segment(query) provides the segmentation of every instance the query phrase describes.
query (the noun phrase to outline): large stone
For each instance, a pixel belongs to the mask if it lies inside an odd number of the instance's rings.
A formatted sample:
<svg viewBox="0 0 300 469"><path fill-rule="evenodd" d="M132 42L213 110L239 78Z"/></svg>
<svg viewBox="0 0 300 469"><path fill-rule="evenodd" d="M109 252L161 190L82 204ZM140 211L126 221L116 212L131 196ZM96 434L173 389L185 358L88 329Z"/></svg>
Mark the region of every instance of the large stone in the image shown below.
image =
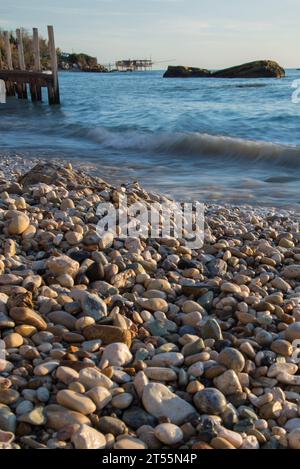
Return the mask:
<svg viewBox="0 0 300 469"><path fill-rule="evenodd" d="M9 311L14 308L17 307L26 307L32 309L33 309L33 305L32 294L30 291L27 291L22 293L20 292L13 292L10 294L6 304ZM8 277L11 274L7 274ZM27 288L29 287L24 287Z"/></svg>
<svg viewBox="0 0 300 469"><path fill-rule="evenodd" d="M300 428L296 428L289 433L287 439L288 437L289 448L291 449L295 449L299 450L300 448Z"/></svg>
<svg viewBox="0 0 300 469"><path fill-rule="evenodd" d="M47 419L47 426L52 429L58 430L67 426L67 425L80 424L85 424L90 425L90 421L89 418L79 412L70 410L62 406L53 404L46 407L45 408Z"/></svg>
<svg viewBox="0 0 300 469"><path fill-rule="evenodd" d="M11 443L12 443L15 437L15 436L12 432L8 432L0 430L0 449L12 449Z"/></svg>
<svg viewBox="0 0 300 469"><path fill-rule="evenodd" d="M136 430L143 426L143 425L147 425L154 426L157 422L156 418L148 413L143 409L139 407L132 406L130 409L126 410L123 414L122 419L126 424L127 425L134 430Z"/></svg>
<svg viewBox="0 0 300 469"><path fill-rule="evenodd" d="M183 438L183 433L181 429L176 425L169 423L164 423L157 426L154 431L154 435L164 444L170 446L175 445L181 442Z"/></svg>
<svg viewBox="0 0 300 469"><path fill-rule="evenodd" d="M286 278L288 279L295 280L299 280L300 278L300 264L294 264L287 266L281 271L281 275Z"/></svg>
<svg viewBox="0 0 300 469"><path fill-rule="evenodd" d="M171 291L171 286L169 282L165 279L151 279L153 278L146 280L146 288L151 290L156 289L154 290L168 291L166 292Z"/></svg>
<svg viewBox="0 0 300 469"><path fill-rule="evenodd" d="M106 439L104 435L95 429L83 423L72 435L71 440L76 449L104 449L106 446Z"/></svg>
<svg viewBox="0 0 300 469"><path fill-rule="evenodd" d="M228 370L219 376L215 378L214 379L214 384L224 395L228 395L242 392L242 387L235 371L232 370Z"/></svg>
<svg viewBox="0 0 300 469"><path fill-rule="evenodd" d="M200 328L201 338L206 339L212 338L216 340L222 340L223 338L221 329L218 323L215 319L209 318L205 320L204 321Z"/></svg>
<svg viewBox="0 0 300 469"><path fill-rule="evenodd" d="M106 346L102 356L101 363L107 360L111 366L118 366L118 367L126 365L130 363L132 359L132 355L127 345L123 343L116 342Z"/></svg>
<svg viewBox="0 0 300 469"><path fill-rule="evenodd" d="M186 421L196 412L195 408L190 404L169 390L165 385L158 383L149 383L144 389L142 399L143 404L148 413L158 418L168 417L172 423L180 425Z"/></svg>
<svg viewBox="0 0 300 469"><path fill-rule="evenodd" d="M202 295L198 300L198 302L206 311L210 312L210 310L211 310L214 297L214 295L213 291L208 291Z"/></svg>
<svg viewBox="0 0 300 469"><path fill-rule="evenodd" d="M245 365L245 361L244 357L240 351L230 347L225 347L220 353L218 358L218 362L224 365L228 368L233 370L237 372L241 372L243 369Z"/></svg>
<svg viewBox="0 0 300 469"><path fill-rule="evenodd" d="M96 406L90 398L86 396L71 390L62 390L57 393L56 397L57 403L70 409L79 412L84 415L92 414L96 410Z"/></svg>
<svg viewBox="0 0 300 469"><path fill-rule="evenodd" d="M161 381L165 382L166 381L176 381L177 379L177 372L169 368L163 367L147 367L144 371L146 375L150 380Z"/></svg>
<svg viewBox="0 0 300 469"><path fill-rule="evenodd" d="M18 276L14 274L0 274L0 285L2 286L15 285L19 285L21 284L23 280L22 277Z"/></svg>
<svg viewBox="0 0 300 469"><path fill-rule="evenodd" d="M124 392L126 393L121 393L114 396L112 400L112 406L118 409L122 409L120 410L126 409L132 404L134 397L132 394L128 393Z"/></svg>
<svg viewBox="0 0 300 469"><path fill-rule="evenodd" d="M221 289L222 292L229 293L237 294L241 293L241 289L240 286L234 283L230 282L226 282L222 284L220 289Z"/></svg>
<svg viewBox="0 0 300 469"><path fill-rule="evenodd" d="M30 325L35 327L39 330L46 330L47 328L47 324L41 316L37 313L31 309L26 307L15 307L10 310L9 315L17 324L23 324Z"/></svg>
<svg viewBox="0 0 300 469"><path fill-rule="evenodd" d="M15 433L16 427L16 420L17 420L15 415L8 406L4 404L0 404L0 428L1 430L10 432Z"/></svg>
<svg viewBox="0 0 300 469"><path fill-rule="evenodd" d="M126 429L126 426L124 422L117 418L106 416L100 418L98 425L99 430L105 434L112 433L115 437L124 433Z"/></svg>
<svg viewBox="0 0 300 469"><path fill-rule="evenodd" d="M214 259L207 264L206 266L209 271L209 272L212 277L219 276L217 277L222 277L226 274L227 270L227 263L222 259L216 258L218 259Z"/></svg>
<svg viewBox="0 0 300 469"><path fill-rule="evenodd" d="M75 381L79 380L79 375L77 371L71 368L65 366L61 366L57 368L56 373L56 378L65 384L68 385Z"/></svg>
<svg viewBox="0 0 300 469"><path fill-rule="evenodd" d="M44 408L41 406L35 408L29 412L21 416L18 420L22 422L28 423L28 424L36 426L40 426L45 425L46 421L46 417L44 412Z"/></svg>
<svg viewBox="0 0 300 469"><path fill-rule="evenodd" d="M44 362L38 365L34 368L34 374L37 376L44 376L49 374L59 366L59 361L53 360L45 362Z"/></svg>
<svg viewBox="0 0 300 469"><path fill-rule="evenodd" d="M14 235L19 235L26 231L30 224L30 221L28 217L25 213L19 212L16 211L9 223L8 228L9 234Z"/></svg>
<svg viewBox="0 0 300 469"><path fill-rule="evenodd" d="M166 312L168 311L168 302L161 298L138 298L136 301L137 304L144 309L153 312L159 311Z"/></svg>
<svg viewBox="0 0 300 469"><path fill-rule="evenodd" d="M207 70L194 67L174 66L168 66L168 68L163 77L166 78L192 78L207 77L211 75L211 72Z"/></svg>
<svg viewBox="0 0 300 469"><path fill-rule="evenodd" d="M228 429L219 425L217 425L218 437L223 438L227 441L237 449L241 447L243 443L243 437L238 433L234 431Z"/></svg>
<svg viewBox="0 0 300 469"><path fill-rule="evenodd" d="M300 418L298 417L294 418L293 418L287 421L284 426L285 430L287 430L289 432L293 431L295 429L300 429Z"/></svg>
<svg viewBox="0 0 300 469"><path fill-rule="evenodd" d="M28 413L33 410L34 406L34 405L31 401L27 400L23 400L17 405L16 410L16 415L20 416Z"/></svg>
<svg viewBox="0 0 300 469"><path fill-rule="evenodd" d="M174 322L167 319L164 319L160 320L152 320L145 323L145 327L149 330L152 336L158 336L163 337L167 335L168 335L168 333L176 332L177 330L177 326Z"/></svg>
<svg viewBox="0 0 300 469"><path fill-rule="evenodd" d="M114 388L114 383L105 375L99 370L96 368L89 367L81 370L80 369L79 376L79 382L84 385L86 389L91 389L98 386L102 386L110 390L113 386Z"/></svg>
<svg viewBox="0 0 300 469"><path fill-rule="evenodd" d="M203 313L204 311L203 307L198 303L194 301L190 300L188 300L184 302L182 306L182 311L187 314L195 312Z"/></svg>
<svg viewBox="0 0 300 469"><path fill-rule="evenodd" d="M272 286L277 289L281 290L285 292L289 291L291 288L290 284L280 277L278 276L279 277L275 277L271 282Z"/></svg>
<svg viewBox="0 0 300 469"><path fill-rule="evenodd" d="M200 338L192 342L188 342L188 343L184 345L181 351L185 358L186 357L191 356L199 353L203 351L205 347L205 346L204 342L202 338Z"/></svg>
<svg viewBox="0 0 300 469"><path fill-rule="evenodd" d="M291 324L290 324L285 331L285 338L290 342L292 342L297 339L300 339L300 322L296 322Z"/></svg>
<svg viewBox="0 0 300 469"><path fill-rule="evenodd" d="M129 348L131 344L132 336L130 331L116 326L102 325L96 324L98 325L93 325L85 327L83 331L83 336L88 340L101 339L104 345L111 344L111 343L120 342L125 343Z"/></svg>
<svg viewBox="0 0 300 469"><path fill-rule="evenodd" d="M180 366L182 365L184 360L184 356L180 353L174 352L167 352L163 353L160 353L156 355L155 354L149 363L149 366Z"/></svg>
<svg viewBox="0 0 300 469"><path fill-rule="evenodd" d="M293 352L293 348L292 344L288 341L284 340L275 340L271 345L271 350L276 353L284 356L287 357L291 356Z"/></svg>
<svg viewBox="0 0 300 469"><path fill-rule="evenodd" d="M85 272L85 274L91 282L93 282L104 279L104 267L102 263L98 262L93 262L87 269Z"/></svg>
<svg viewBox="0 0 300 469"><path fill-rule="evenodd" d="M207 388L197 392L194 396L194 402L197 408L201 413L215 415L220 415L225 411L227 404L226 398L225 398L224 394L217 389L213 388Z"/></svg>
<svg viewBox="0 0 300 469"><path fill-rule="evenodd" d="M251 62L217 71L212 73L212 76L218 78L280 78L285 77L285 71L277 62L269 60L261 60L257 61Z"/></svg>
<svg viewBox="0 0 300 469"><path fill-rule="evenodd" d="M11 388L6 389L1 387L1 382L0 385L0 403L8 405L10 405L17 401L20 395L19 392Z"/></svg>
<svg viewBox="0 0 300 469"><path fill-rule="evenodd" d="M12 334L8 334L4 339L5 344L7 349L12 348L16 348L20 347L23 343L23 338L20 334L16 333L10 333Z"/></svg>
<svg viewBox="0 0 300 469"><path fill-rule="evenodd" d="M194 363L188 368L187 372L189 376L194 376L192 377L198 378L202 376L204 372L204 366L203 362L199 361Z"/></svg>
<svg viewBox="0 0 300 469"><path fill-rule="evenodd" d="M65 311L53 311L48 314L48 319L55 324L61 325L66 327L67 329L71 330L75 330L76 318L69 313Z"/></svg>
<svg viewBox="0 0 300 469"><path fill-rule="evenodd" d="M117 440L113 447L114 449L133 450L140 450L147 449L148 447L146 443L145 443L141 440L137 438L132 436L127 435Z"/></svg>
<svg viewBox="0 0 300 469"><path fill-rule="evenodd" d="M107 316L107 307L104 301L95 294L87 293L83 297L81 301L81 304L84 314L91 317L97 321L103 318L103 317Z"/></svg>
<svg viewBox="0 0 300 469"><path fill-rule="evenodd" d="M134 285L135 284L136 274L134 270L132 269L128 269L126 270L121 272L111 277L111 283L114 287L115 288L119 290L127 289L131 289Z"/></svg>
<svg viewBox="0 0 300 469"><path fill-rule="evenodd" d="M43 183L48 185L63 186L61 187L73 188L79 186L83 186L84 188L91 187L99 188L99 185L107 185L100 178L88 175L81 171L74 171L70 165L64 166L59 163L49 161L45 162L40 162L28 172L20 177L18 182L26 188L28 188L33 185Z"/></svg>
<svg viewBox="0 0 300 469"><path fill-rule="evenodd" d="M112 245L114 238L114 234L108 231L108 232L103 233L99 241L99 246L100 250L104 251Z"/></svg>
<svg viewBox="0 0 300 469"><path fill-rule="evenodd" d="M79 263L66 255L65 256L64 254L57 257L52 257L47 261L46 266L53 275L57 277L64 274L68 274L72 276L73 277L75 276L79 268Z"/></svg>
<svg viewBox="0 0 300 469"><path fill-rule="evenodd" d="M112 396L109 390L103 386L96 386L89 390L86 394L95 404L98 411L99 410L103 409L106 405L108 405L112 399Z"/></svg>
<svg viewBox="0 0 300 469"><path fill-rule="evenodd" d="M276 62L269 60L260 60L220 70L211 73L209 70L191 67L175 66L169 66L164 75L165 78L203 78L201 77L217 78L280 78L285 76L285 70Z"/></svg>

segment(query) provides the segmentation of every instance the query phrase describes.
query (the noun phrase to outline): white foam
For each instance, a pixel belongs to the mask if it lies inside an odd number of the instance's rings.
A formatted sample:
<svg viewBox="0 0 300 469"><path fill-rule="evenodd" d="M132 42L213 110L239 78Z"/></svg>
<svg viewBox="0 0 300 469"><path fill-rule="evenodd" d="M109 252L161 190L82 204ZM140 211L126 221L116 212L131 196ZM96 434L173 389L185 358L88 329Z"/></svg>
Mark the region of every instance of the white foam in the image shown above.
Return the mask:
<svg viewBox="0 0 300 469"><path fill-rule="evenodd" d="M112 149L121 150L132 150L140 152L147 151L158 153L164 153L181 156L206 157L218 156L222 157L233 158L239 161L247 160L259 162L272 162L272 164L296 167L300 166L300 149L297 147L281 145L267 142L247 140L225 136L218 136L201 133L144 133L132 131L112 131L102 128L98 128L88 131L86 137L100 144Z"/></svg>

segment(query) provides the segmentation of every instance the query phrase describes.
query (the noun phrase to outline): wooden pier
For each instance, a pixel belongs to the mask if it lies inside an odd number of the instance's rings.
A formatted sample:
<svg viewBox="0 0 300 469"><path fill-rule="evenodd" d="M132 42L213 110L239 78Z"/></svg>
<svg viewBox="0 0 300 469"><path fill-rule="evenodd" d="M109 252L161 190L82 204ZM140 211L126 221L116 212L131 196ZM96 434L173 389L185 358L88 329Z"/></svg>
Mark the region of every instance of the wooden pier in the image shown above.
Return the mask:
<svg viewBox="0 0 300 469"><path fill-rule="evenodd" d="M7 96L16 96L20 99L28 99L28 87L32 102L42 101L42 87L47 88L48 96L48 101L50 105L56 104L60 104L57 56L55 46L54 33L53 26L48 26L48 45L51 62L51 70L47 71L42 70L40 58L39 37L37 28L33 28L32 43L32 47L34 59L34 67L30 70L26 69L22 33L22 29L16 29L16 36L18 51L18 57L19 65L18 69L14 69L13 65L11 47L11 39L8 31L4 31L3 37L5 48L5 68L0 70L0 80L4 80L6 87L6 92Z"/></svg>

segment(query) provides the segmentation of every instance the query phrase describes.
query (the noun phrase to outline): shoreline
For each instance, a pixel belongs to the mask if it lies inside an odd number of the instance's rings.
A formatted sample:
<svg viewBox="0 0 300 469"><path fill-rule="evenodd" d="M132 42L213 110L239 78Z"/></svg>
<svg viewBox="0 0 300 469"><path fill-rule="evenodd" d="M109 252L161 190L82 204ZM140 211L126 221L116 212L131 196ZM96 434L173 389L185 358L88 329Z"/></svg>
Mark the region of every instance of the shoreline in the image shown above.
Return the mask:
<svg viewBox="0 0 300 469"><path fill-rule="evenodd" d="M121 177L119 168L104 166L104 172L101 162L97 163L89 160L83 162L77 158L71 158L64 155L62 159L50 153L46 153L43 157L20 154L17 150L6 149L1 151L0 156L0 179L12 180L18 177L34 167L37 163L42 163L46 165L50 162L57 164L71 164L74 170L85 171L88 175L99 177L115 186L131 184L137 182L143 185L147 191L162 195L173 200L173 194L158 188L151 187L151 184L143 184L136 178L130 175L130 171ZM263 214L272 213L275 211L295 217L300 217L298 204L294 204L294 207L281 204L275 205L260 205L248 203L231 203L233 202L215 203L213 201L203 201L195 198L186 201L204 203L205 207L220 208L224 207L230 209L252 210L257 213Z"/></svg>
<svg viewBox="0 0 300 469"><path fill-rule="evenodd" d="M12 180L0 180L1 229L2 253L0 264L0 446L4 448L95 449L220 449L299 448L299 423L300 379L293 341L300 338L300 237L298 217L289 212L280 213L260 208L208 205L205 214L205 242L201 249L192 249L182 240L174 238L150 239L98 237L96 230L98 219L94 209L99 202L116 202L117 198L126 194L130 202L164 203L167 197L146 191L136 183L115 187L95 176L72 168L71 163L61 164L48 161L33 168L16 182L14 167L10 168Z"/></svg>

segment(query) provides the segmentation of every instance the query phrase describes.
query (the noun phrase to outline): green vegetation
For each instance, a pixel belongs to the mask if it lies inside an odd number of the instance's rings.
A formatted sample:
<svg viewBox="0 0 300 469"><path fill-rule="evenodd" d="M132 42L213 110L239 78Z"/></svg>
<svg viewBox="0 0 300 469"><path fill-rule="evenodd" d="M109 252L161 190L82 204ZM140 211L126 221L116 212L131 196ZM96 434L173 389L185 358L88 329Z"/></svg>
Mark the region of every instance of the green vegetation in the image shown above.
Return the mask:
<svg viewBox="0 0 300 469"><path fill-rule="evenodd" d="M62 53L59 49L57 50L58 56L58 60L61 68L66 69L70 68L87 69L97 69L99 66L96 57L92 57L86 54L82 53L77 54L75 53L68 54Z"/></svg>
<svg viewBox="0 0 300 469"><path fill-rule="evenodd" d="M25 30L23 30L23 41L25 62L28 69L32 68L34 64L33 52L32 47L32 38L30 34ZM47 42L44 38L40 37L39 41L40 49L41 64L43 69L49 69L49 62L50 58L49 55ZM16 35L12 32L10 32L10 40L12 53L13 67L18 70L19 67L18 53ZM0 68L6 68L5 51L3 35L2 34L3 32L0 28Z"/></svg>
<svg viewBox="0 0 300 469"><path fill-rule="evenodd" d="M64 53L58 47L57 52L59 68L67 70L69 69L84 70L100 70L104 68L97 63L97 58L83 53L75 54L77 53ZM26 68L29 69L33 68L34 63L32 43L32 37L29 31L23 30L23 43ZM41 65L43 70L50 69L50 58L48 48L47 40L41 37L39 38ZM14 70L19 68L18 52L16 36L14 32L10 32L10 40ZM7 68L3 34L3 30L0 29L0 68Z"/></svg>

